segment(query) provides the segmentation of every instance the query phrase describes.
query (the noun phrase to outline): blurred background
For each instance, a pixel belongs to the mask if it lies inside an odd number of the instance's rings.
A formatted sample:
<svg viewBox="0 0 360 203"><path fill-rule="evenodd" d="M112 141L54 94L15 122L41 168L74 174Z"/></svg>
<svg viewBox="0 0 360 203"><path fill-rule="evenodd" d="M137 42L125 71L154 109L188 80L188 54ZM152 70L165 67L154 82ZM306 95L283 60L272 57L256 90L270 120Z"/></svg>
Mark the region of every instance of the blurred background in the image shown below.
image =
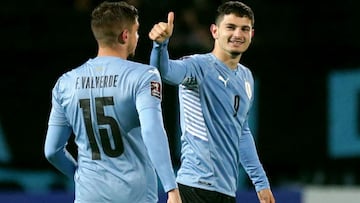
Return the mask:
<svg viewBox="0 0 360 203"><path fill-rule="evenodd" d="M360 1L348 0L337 1L333 0L327 1L244 0L255 12L255 35L251 46L240 61L251 69L254 75L256 86L255 104L252 112L251 123L261 160L276 194L279 198L279 202L315 202L316 197L329 196L323 189L331 188L331 192L345 192L341 199L348 203L358 200L353 195L360 194L360 17L359 9ZM73 183L55 170L44 158L43 149L51 98L51 90L57 78L63 73L96 56L97 48L90 29L90 14L92 9L102 1L96 0L46 0L18 1L3 0L0 4L0 26L2 69L0 76L1 103L0 108L0 202L72 202ZM211 52L213 42L209 30L217 6L224 2L220 0L129 0L140 12L140 37L135 57L132 60L148 64L152 43L147 36L154 23L167 20L167 14L170 10L175 12L175 29L169 45L170 56L175 59L188 54ZM177 125L177 95L176 88L165 85L163 91L163 102L165 127L168 133L174 165L179 167L179 149ZM242 181L239 185L239 193L245 196L250 195L248 202L255 201L253 187L244 173ZM69 143L69 150L75 150L74 146ZM317 202L330 202L323 199Z"/></svg>

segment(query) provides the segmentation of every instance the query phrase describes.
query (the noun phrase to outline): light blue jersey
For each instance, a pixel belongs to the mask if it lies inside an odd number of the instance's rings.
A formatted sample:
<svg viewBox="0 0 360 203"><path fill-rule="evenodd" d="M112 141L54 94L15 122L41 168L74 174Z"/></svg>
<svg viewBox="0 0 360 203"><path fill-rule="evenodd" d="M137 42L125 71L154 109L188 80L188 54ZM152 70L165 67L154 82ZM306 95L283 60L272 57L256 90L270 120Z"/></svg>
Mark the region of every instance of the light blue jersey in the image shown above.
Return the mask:
<svg viewBox="0 0 360 203"><path fill-rule="evenodd" d="M59 160L55 160L53 164L60 170L68 176L74 175L75 185L75 202L107 203L111 202L152 203L157 202L157 196L158 192L156 170L166 192L177 187L174 174L172 169L167 137L165 133L161 112L161 82L158 70L151 66L125 60L115 57L99 57L89 60L81 66L66 73L59 78L52 92L52 107L49 122L49 129L45 146L45 153L50 153L56 146L63 147L68 137L61 138L57 131L67 131L62 129L72 129L78 149L78 155L75 175L71 173L72 163L63 158L63 153L59 155Z"/></svg>
<svg viewBox="0 0 360 203"><path fill-rule="evenodd" d="M150 63L159 68L163 80L170 84L179 85L179 92L180 114L182 134L181 139L182 148L181 159L181 166L177 175L177 181L185 185L219 192L233 197L236 193L240 167L243 166L258 191L269 187L269 182L258 157L254 140L248 125L248 116L253 101L254 81L250 70L241 64L234 71L228 68L211 53L188 56L178 60L169 60L167 49L167 42L160 44L154 43Z"/></svg>

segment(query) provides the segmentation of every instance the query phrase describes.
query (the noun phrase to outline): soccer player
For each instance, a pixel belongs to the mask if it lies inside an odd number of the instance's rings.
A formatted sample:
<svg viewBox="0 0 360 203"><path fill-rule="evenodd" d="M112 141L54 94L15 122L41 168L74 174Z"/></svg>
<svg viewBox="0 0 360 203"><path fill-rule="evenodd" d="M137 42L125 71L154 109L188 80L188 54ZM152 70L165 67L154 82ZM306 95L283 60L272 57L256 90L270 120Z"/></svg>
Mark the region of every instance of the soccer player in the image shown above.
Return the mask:
<svg viewBox="0 0 360 203"><path fill-rule="evenodd" d="M248 124L248 116L253 101L254 81L251 71L239 62L242 55L248 48L253 37L254 15L252 9L243 3L236 1L228 1L218 7L215 23L211 25L210 29L214 42L214 47L211 53L190 55L177 60L170 60L167 48L168 43L173 31L174 12L169 12L168 17L168 22L161 22L155 25L149 33L150 38L154 43L150 59L150 64L158 67L164 82L175 85L179 85L179 97L182 135L181 140L181 164L177 177L181 198L184 203L203 203L207 202L226 203L235 203L239 171L242 164L255 187L260 203L275 203L267 176L259 159L253 137Z"/></svg>
<svg viewBox="0 0 360 203"><path fill-rule="evenodd" d="M158 202L157 173L162 183L164 191L168 193L168 203L181 203L180 197L170 157L167 137L164 129L161 108L161 81L159 72L155 67L130 61L126 59L135 53L138 40L138 12L135 7L124 2L104 2L92 11L91 27L98 45L98 52L97 57L90 59L80 66L62 75L57 81L52 91L52 106L49 118L44 150L46 158L59 170L70 178L74 178L75 184L75 203L126 203L153 203ZM66 144L73 131L78 152L77 161L66 149Z"/></svg>

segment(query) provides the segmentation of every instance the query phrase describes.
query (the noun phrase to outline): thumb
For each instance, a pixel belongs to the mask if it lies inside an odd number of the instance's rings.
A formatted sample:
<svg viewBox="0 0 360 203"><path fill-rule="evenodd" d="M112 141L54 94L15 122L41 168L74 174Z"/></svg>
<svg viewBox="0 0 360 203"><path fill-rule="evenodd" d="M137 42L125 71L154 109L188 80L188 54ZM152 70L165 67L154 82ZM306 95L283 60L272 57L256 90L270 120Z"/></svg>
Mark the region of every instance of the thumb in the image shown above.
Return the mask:
<svg viewBox="0 0 360 203"><path fill-rule="evenodd" d="M168 20L167 24L170 26L173 26L174 18L174 12L169 12L168 15Z"/></svg>

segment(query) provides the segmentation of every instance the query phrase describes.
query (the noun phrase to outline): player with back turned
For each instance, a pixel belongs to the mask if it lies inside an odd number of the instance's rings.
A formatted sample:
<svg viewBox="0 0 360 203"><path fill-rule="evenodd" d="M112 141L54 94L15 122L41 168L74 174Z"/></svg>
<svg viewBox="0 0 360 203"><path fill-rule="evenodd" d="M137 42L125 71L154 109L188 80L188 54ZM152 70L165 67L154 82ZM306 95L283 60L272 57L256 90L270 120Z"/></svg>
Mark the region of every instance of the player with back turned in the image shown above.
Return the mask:
<svg viewBox="0 0 360 203"><path fill-rule="evenodd" d="M215 18L215 23L211 25L210 29L214 42L214 48L210 53L189 55L178 60L170 60L167 48L168 43L173 31L174 12L169 12L167 22L156 23L148 35L154 42L150 60L150 64L159 68L163 81L173 85L179 85L180 118L182 134L181 139L181 165L177 175L181 198L184 203L235 203L238 179L241 165L245 169L255 187L260 203L275 203L267 176L258 157L254 140L248 124L248 117L253 101L254 81L251 71L239 62L242 55L248 48L253 36L254 14L250 7L238 1L228 1L219 6Z"/></svg>
<svg viewBox="0 0 360 203"><path fill-rule="evenodd" d="M82 203L136 203L154 203L158 201L157 174L158 174L164 189L168 194L168 203L181 203L180 197L170 157L168 142L164 128L161 107L161 82L159 72L155 67L130 61L126 59L135 53L138 40L138 13L136 8L124 2L104 2L92 11L91 27L98 45L98 56L90 59L80 66L62 75L57 81L52 91L52 106L49 118L44 150L46 158L59 170L67 176L75 181L75 203ZM66 149L67 141L73 132L78 152L77 161Z"/></svg>

